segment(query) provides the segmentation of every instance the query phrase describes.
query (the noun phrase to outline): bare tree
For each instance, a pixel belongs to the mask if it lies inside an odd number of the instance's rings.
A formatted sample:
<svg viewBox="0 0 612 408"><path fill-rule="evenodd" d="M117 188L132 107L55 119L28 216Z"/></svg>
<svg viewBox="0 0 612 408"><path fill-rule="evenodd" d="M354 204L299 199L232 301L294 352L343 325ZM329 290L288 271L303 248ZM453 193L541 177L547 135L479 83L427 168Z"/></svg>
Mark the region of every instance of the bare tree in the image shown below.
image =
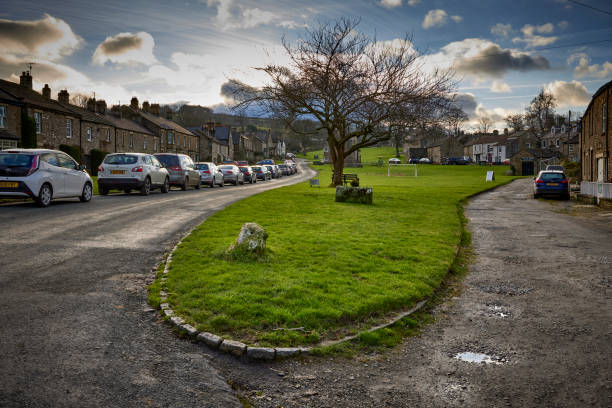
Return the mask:
<svg viewBox="0 0 612 408"><path fill-rule="evenodd" d="M446 115L446 122L448 126L449 130L454 136L458 136L460 132L462 125L468 120L468 116L462 109L458 107L453 105L449 109Z"/></svg>
<svg viewBox="0 0 612 408"><path fill-rule="evenodd" d="M89 98L89 97L83 94L78 93L73 95L70 98L70 104L84 108L88 107L87 106L87 102Z"/></svg>
<svg viewBox="0 0 612 408"><path fill-rule="evenodd" d="M554 96L543 89L540 92L530 103L530 105L526 108L525 119L529 127L537 136L542 137L547 130L551 127L554 122L554 116L555 112L554 109L556 105Z"/></svg>
<svg viewBox="0 0 612 408"><path fill-rule="evenodd" d="M488 117L484 116L479 118L477 126L477 130L481 133L488 133L491 128L493 123L491 119Z"/></svg>
<svg viewBox="0 0 612 408"><path fill-rule="evenodd" d="M504 119L508 127L512 128L515 132L523 129L525 125L524 122L524 116L521 114L509 114Z"/></svg>
<svg viewBox="0 0 612 408"><path fill-rule="evenodd" d="M237 102L235 109L258 108L263 112L284 119L294 132L300 132L292 125L297 119L312 118L319 124L315 131L324 130L334 170L333 185L341 185L345 158L356 150L390 139L394 133L421 122L441 119L449 104L449 94L455 86L450 74L436 71L430 75L421 71L419 55L412 48L411 43L407 37L395 47L385 47L375 39L358 33L356 28L360 21L343 18L332 23L322 24L317 29L305 31L307 35L292 46L283 37L283 44L290 59L290 66L268 65L256 69L266 74L268 81L262 88L256 89L237 81L231 81L234 98Z"/></svg>

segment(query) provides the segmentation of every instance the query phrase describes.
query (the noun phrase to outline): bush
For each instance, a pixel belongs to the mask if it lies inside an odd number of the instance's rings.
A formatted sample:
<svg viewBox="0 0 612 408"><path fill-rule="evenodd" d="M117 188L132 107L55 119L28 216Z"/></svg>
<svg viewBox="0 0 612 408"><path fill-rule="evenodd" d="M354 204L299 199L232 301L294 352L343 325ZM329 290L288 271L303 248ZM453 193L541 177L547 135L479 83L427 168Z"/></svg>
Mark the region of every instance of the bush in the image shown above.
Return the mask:
<svg viewBox="0 0 612 408"><path fill-rule="evenodd" d="M570 161L563 161L562 164L564 168L566 176L569 178L577 178L579 175L580 170L580 166L579 163Z"/></svg>
<svg viewBox="0 0 612 408"><path fill-rule="evenodd" d="M79 146L73 145L60 144L59 149L69 155L79 163L81 162L81 152Z"/></svg>
<svg viewBox="0 0 612 408"><path fill-rule="evenodd" d="M104 159L109 153L108 152L97 149L92 149L90 153L91 157L91 172L93 176L97 176L98 172L98 168Z"/></svg>
<svg viewBox="0 0 612 408"><path fill-rule="evenodd" d="M353 187L359 187L359 180L353 179L352 181L351 179L350 185Z"/></svg>
<svg viewBox="0 0 612 408"><path fill-rule="evenodd" d="M22 108L22 113L21 117L22 123L22 128L21 147L26 148L37 148L37 143L36 124L33 118L27 115L26 110Z"/></svg>

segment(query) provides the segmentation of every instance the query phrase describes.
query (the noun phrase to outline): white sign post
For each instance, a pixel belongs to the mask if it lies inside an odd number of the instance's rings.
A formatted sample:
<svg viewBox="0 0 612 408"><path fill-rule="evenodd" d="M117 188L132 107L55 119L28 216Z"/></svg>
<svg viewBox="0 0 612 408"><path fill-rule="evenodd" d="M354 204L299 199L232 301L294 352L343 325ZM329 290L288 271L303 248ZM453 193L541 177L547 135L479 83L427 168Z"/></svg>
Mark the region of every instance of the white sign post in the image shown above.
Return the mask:
<svg viewBox="0 0 612 408"><path fill-rule="evenodd" d="M491 182L495 180L494 171L487 171L486 178L486 182L492 181Z"/></svg>

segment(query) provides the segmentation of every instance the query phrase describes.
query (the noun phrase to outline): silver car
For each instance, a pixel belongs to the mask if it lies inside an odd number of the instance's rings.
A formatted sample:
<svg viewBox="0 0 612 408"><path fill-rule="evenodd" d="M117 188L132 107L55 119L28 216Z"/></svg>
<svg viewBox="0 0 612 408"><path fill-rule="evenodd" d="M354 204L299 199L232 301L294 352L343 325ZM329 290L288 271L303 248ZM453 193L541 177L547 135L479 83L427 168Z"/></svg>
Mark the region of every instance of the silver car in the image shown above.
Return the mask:
<svg viewBox="0 0 612 408"><path fill-rule="evenodd" d="M40 207L47 207L53 198L78 197L85 203L91 200L93 189L92 180L86 171L84 166L77 163L72 157L61 151L45 149L14 149L0 151L0 198L33 198Z"/></svg>
<svg viewBox="0 0 612 408"><path fill-rule="evenodd" d="M240 184L244 184L244 177L238 166L234 165L226 164L218 167L221 172L222 172L224 177L224 181L236 185Z"/></svg>
<svg viewBox="0 0 612 408"><path fill-rule="evenodd" d="M112 189L117 189L122 190L126 193L130 193L133 190L138 190L143 195L148 195L152 189L159 188L162 193L168 193L170 184L168 171L154 156L142 153L114 153L106 156L98 169L98 177L97 181L100 194L105 195Z"/></svg>
<svg viewBox="0 0 612 408"><path fill-rule="evenodd" d="M223 187L224 185L224 178L223 174L214 163L208 162L199 162L194 164L195 165L200 174L200 183L205 184L213 188L217 185Z"/></svg>
<svg viewBox="0 0 612 408"><path fill-rule="evenodd" d="M156 153L154 156L161 162L168 171L171 186L179 186L182 190L186 190L189 185L199 190L200 186L200 174L196 168L194 163L190 157L184 154L166 153Z"/></svg>

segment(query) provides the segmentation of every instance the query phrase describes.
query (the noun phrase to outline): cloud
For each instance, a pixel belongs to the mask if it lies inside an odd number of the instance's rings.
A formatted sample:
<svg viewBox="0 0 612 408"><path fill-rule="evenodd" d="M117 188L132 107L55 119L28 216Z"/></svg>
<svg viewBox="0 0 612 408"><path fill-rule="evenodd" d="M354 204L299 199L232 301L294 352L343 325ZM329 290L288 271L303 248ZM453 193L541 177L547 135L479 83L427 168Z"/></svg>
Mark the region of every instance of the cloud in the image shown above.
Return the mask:
<svg viewBox="0 0 612 408"><path fill-rule="evenodd" d="M463 21L463 17L462 17L458 15L454 15L452 16L451 17L451 18L454 22L459 23Z"/></svg>
<svg viewBox="0 0 612 408"><path fill-rule="evenodd" d="M612 62L607 61L602 64L597 64L589 65L590 59L586 53L577 53L571 55L566 62L571 65L573 63L577 61L578 63L574 70L574 76L577 78L589 77L604 78L612 76Z"/></svg>
<svg viewBox="0 0 612 408"><path fill-rule="evenodd" d="M490 32L495 35L502 37L508 37L512 31L512 27L511 24L507 24L497 23L497 24L491 27Z"/></svg>
<svg viewBox="0 0 612 408"><path fill-rule="evenodd" d="M401 6L402 2L402 0L381 0L380 4L384 7L389 8L389 9Z"/></svg>
<svg viewBox="0 0 612 408"><path fill-rule="evenodd" d="M472 38L450 43L442 48L440 52L424 58L433 66L452 68L460 73L476 76L501 77L508 71L521 71L521 72L550 69L550 64L546 58L539 56L533 56L529 53L511 49L503 49L497 44L484 39Z"/></svg>
<svg viewBox="0 0 612 408"><path fill-rule="evenodd" d="M476 111L478 104L474 95L470 93L459 93L455 95L455 96L453 101L454 105L460 108L470 117L475 117Z"/></svg>
<svg viewBox="0 0 612 408"><path fill-rule="evenodd" d="M248 29L263 25L273 25L285 28L291 29L307 27L306 24L296 22L287 17L284 13L277 13L260 9L261 8L249 8L245 6L234 4L234 0L206 0L207 7L217 7L217 13L215 19L220 28L224 30L233 29Z"/></svg>
<svg viewBox="0 0 612 408"><path fill-rule="evenodd" d="M384 41L379 41L369 46L368 50L384 51L394 55L400 50L406 51L408 55L418 55L418 52L414 48L412 43L409 40L397 38L396 39Z"/></svg>
<svg viewBox="0 0 612 408"><path fill-rule="evenodd" d="M570 24L566 21L559 21L561 22L557 23L557 27L562 30L565 30L569 25Z"/></svg>
<svg viewBox="0 0 612 408"><path fill-rule="evenodd" d="M506 83L502 81L493 81L491 87L491 91L495 93L507 93L512 92L512 90L510 86Z"/></svg>
<svg viewBox="0 0 612 408"><path fill-rule="evenodd" d="M523 37L515 37L512 41L515 43L525 43L529 47L533 47L544 46L549 45L557 41L558 37L553 36L549 37L542 36L538 34L552 34L554 30L554 25L550 23L539 25L535 25L525 24L521 29L522 34L523 32Z"/></svg>
<svg viewBox="0 0 612 408"><path fill-rule="evenodd" d="M430 10L426 15L422 24L422 28L427 29L436 27L440 27L446 24L448 16L446 12L440 9Z"/></svg>
<svg viewBox="0 0 612 408"><path fill-rule="evenodd" d="M412 7L413 7L421 3L421 0L408 0L407 4Z"/></svg>
<svg viewBox="0 0 612 408"><path fill-rule="evenodd" d="M32 21L17 21L0 19L0 47L2 54L25 59L42 58L54 61L58 60L65 56L70 55L82 45L83 39L74 33L68 23L44 13L43 19Z"/></svg>
<svg viewBox="0 0 612 408"><path fill-rule="evenodd" d="M562 81L555 81L550 83L546 86L546 90L551 93L555 97L558 107L585 106L591 101L591 95L583 84L575 80L570 82Z"/></svg>
<svg viewBox="0 0 612 408"><path fill-rule="evenodd" d="M103 65L107 62L119 64L137 64L152 65L158 61L153 54L153 49L155 45L154 39L149 33L145 32L131 33L127 32L125 33L120 33L112 37L107 37L96 49L92 58L93 63L99 65Z"/></svg>

